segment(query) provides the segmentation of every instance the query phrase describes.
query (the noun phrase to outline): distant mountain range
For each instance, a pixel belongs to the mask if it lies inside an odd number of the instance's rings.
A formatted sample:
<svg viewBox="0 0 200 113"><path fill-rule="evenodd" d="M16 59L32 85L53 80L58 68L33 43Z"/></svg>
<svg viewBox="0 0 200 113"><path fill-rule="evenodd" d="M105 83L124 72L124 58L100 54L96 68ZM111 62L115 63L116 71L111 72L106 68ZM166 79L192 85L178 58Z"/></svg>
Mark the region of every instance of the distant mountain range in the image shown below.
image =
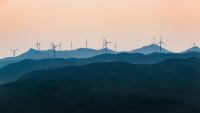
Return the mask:
<svg viewBox="0 0 200 113"><path fill-rule="evenodd" d="M166 60L157 64L132 64L121 62L95 63L81 66L73 66L54 69L31 72L20 77L20 79L16 82L0 86L0 112L3 113L200 113L200 72L200 60L195 58L189 59L180 59Z"/></svg>
<svg viewBox="0 0 200 113"><path fill-rule="evenodd" d="M12 57L8 58L0 59L0 68L7 65L11 63L14 63L18 61L29 59L37 60L42 59L48 59L53 58L53 50L38 51L34 49L29 49L28 51L14 58ZM77 49L72 51L56 51L56 58L62 58L66 59L71 58L87 58L103 54L105 53L105 49L98 50L86 48L79 48L81 49ZM108 49L107 52L110 53L116 53L113 51Z"/></svg>
<svg viewBox="0 0 200 113"><path fill-rule="evenodd" d="M38 60L42 59L46 59L53 58L53 51L51 50L38 51L34 49L29 49L28 51L14 58L12 57L1 59L0 60L0 68L5 66L11 63L14 63L22 60L31 59ZM98 50L94 49L86 48L81 48L71 51L56 51L56 58L61 58L65 59L74 58L88 58L100 55L105 54L105 49ZM125 52L128 53L135 53L146 54L146 55L155 53L159 53L160 51L160 47L158 45L153 44L146 46L145 46L141 48L134 50ZM200 52L200 48L198 47L194 47L190 49L182 53L191 52ZM116 52L112 50L108 49L108 53L111 54L115 54L122 53L124 52ZM162 53L172 53L172 52L163 48L162 49Z"/></svg>
<svg viewBox="0 0 200 113"><path fill-rule="evenodd" d="M83 65L92 63L105 62L125 62L133 64L155 64L163 61L169 59L181 59L196 58L200 58L200 53L196 52L188 52L190 53L176 54L172 53L164 54L155 53L147 55L136 53L132 54L132 53L109 54L104 54L96 56L89 58L77 59L73 58L69 59L52 59L32 60L24 60L14 63L8 65L4 67L0 68L0 84L2 84L15 81L16 80L24 74L28 73L32 71L47 69L57 68L66 66Z"/></svg>
<svg viewBox="0 0 200 113"><path fill-rule="evenodd" d="M103 54L105 53L105 49L98 50L86 48L82 48L78 49L70 51L56 51L56 58L62 58L66 59L71 58L85 58L92 57L98 55ZM44 59L53 58L53 52L55 51L51 50L38 51L34 49L29 49L29 50L21 55L20 55L17 57L12 59L16 60L33 59ZM114 51L110 50L108 50L108 53L114 53Z"/></svg>

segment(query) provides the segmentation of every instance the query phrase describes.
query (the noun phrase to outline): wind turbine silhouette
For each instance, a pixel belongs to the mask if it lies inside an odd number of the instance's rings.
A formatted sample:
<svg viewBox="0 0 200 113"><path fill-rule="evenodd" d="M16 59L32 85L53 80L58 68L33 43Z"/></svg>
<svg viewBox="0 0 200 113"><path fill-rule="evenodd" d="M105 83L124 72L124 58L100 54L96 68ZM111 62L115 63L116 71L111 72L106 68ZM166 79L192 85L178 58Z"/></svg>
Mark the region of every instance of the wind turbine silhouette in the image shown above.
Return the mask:
<svg viewBox="0 0 200 113"><path fill-rule="evenodd" d="M154 41L153 43L155 46L156 42L156 37L154 35L154 40L152 41Z"/></svg>
<svg viewBox="0 0 200 113"><path fill-rule="evenodd" d="M72 52L73 49L73 43L71 41L70 48Z"/></svg>
<svg viewBox="0 0 200 113"><path fill-rule="evenodd" d="M36 46L35 44L37 51L40 51L41 45L37 40Z"/></svg>
<svg viewBox="0 0 200 113"><path fill-rule="evenodd" d="M103 37L103 47L105 50L105 54L107 54L108 50L108 44L113 43L108 41Z"/></svg>
<svg viewBox="0 0 200 113"><path fill-rule="evenodd" d="M53 51L53 57L55 60L56 56L56 49L59 45L54 44L56 43L52 43L50 44Z"/></svg>
<svg viewBox="0 0 200 113"><path fill-rule="evenodd" d="M194 47L196 47L196 42L194 42Z"/></svg>
<svg viewBox="0 0 200 113"><path fill-rule="evenodd" d="M59 43L58 47L59 45L59 50L62 51L62 43Z"/></svg>
<svg viewBox="0 0 200 113"><path fill-rule="evenodd" d="M160 53L162 53L162 45L166 45L163 41L162 37L163 38L162 34L161 33L161 36L160 41L156 44L159 44L160 49Z"/></svg>
<svg viewBox="0 0 200 113"><path fill-rule="evenodd" d="M117 46L116 42L114 46L115 48L115 52L117 52Z"/></svg>
<svg viewBox="0 0 200 113"><path fill-rule="evenodd" d="M17 49L9 49L12 51L13 55L14 58L16 55Z"/></svg>
<svg viewBox="0 0 200 113"><path fill-rule="evenodd" d="M88 48L88 41L86 39L86 48Z"/></svg>

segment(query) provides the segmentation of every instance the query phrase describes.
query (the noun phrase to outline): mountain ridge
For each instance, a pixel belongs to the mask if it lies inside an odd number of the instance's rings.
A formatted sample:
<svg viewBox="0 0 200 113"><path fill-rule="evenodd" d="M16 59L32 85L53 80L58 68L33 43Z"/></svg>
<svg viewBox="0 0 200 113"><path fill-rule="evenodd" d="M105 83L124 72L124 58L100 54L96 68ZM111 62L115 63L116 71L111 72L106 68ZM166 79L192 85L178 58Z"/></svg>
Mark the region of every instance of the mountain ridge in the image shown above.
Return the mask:
<svg viewBox="0 0 200 113"><path fill-rule="evenodd" d="M33 71L46 69L57 68L65 66L80 65L84 65L92 63L105 62L119 62L117 61L125 62L133 64L156 64L165 60L170 59L181 59L196 58L200 58L200 53L190 52L192 53L175 54L171 53L167 54L152 53L154 54L147 55L136 53L135 54L129 53L111 54L107 54L99 55L94 57L82 59L77 59L73 58L67 59L49 59L35 60L29 59L10 64L4 67L0 68L0 84L5 84L3 83L11 82L16 80L23 74Z"/></svg>
<svg viewBox="0 0 200 113"><path fill-rule="evenodd" d="M27 51L16 57L9 57L1 59L0 60L0 68L5 66L11 63L14 63L22 60L29 59L35 59L39 60L42 59L46 59L53 58L53 51L51 50L44 50L38 51L32 48ZM87 48L78 48L78 49L70 51L71 50L60 51L56 51L56 58L62 58L66 59L73 58L88 58L100 55L105 54L105 49L95 50L97 49ZM154 44L150 44L150 45L145 46L141 48L136 49L131 51L122 51L116 52L110 49L108 49L108 54L112 54L127 53L136 53L143 54L147 55L155 53L159 53L160 52L160 48L158 45ZM200 49L197 49L197 45L195 48L193 48L181 53L194 52L200 52ZM162 48L162 54L165 53L174 53L164 48ZM175 53L178 54L180 53Z"/></svg>
<svg viewBox="0 0 200 113"><path fill-rule="evenodd" d="M187 49L189 50L184 51L184 53L191 52L200 52L200 48L198 46L194 46L194 47Z"/></svg>
<svg viewBox="0 0 200 113"><path fill-rule="evenodd" d="M149 54L156 53L160 53L160 46L159 46L155 44L150 44L152 45L148 45L141 48L136 49L131 51L130 53L136 53ZM161 48L161 51L164 53L173 53L171 51L164 49L166 48Z"/></svg>

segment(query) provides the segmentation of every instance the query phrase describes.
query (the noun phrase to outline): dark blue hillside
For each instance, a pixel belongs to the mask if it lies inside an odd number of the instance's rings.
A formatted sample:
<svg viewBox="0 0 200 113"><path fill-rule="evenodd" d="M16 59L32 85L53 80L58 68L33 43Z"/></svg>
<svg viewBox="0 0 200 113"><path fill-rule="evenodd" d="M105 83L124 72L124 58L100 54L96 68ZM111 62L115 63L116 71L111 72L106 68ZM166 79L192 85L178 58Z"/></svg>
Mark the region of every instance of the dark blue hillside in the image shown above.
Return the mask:
<svg viewBox="0 0 200 113"><path fill-rule="evenodd" d="M22 76L19 80L13 83L7 84L0 87L0 112L7 113L57 113L55 112L64 113L200 113L200 107L200 60L195 58L190 59L181 59L169 60L156 64L133 64L122 62L95 63L82 66L76 66L64 67L55 69L38 71L32 72Z"/></svg>

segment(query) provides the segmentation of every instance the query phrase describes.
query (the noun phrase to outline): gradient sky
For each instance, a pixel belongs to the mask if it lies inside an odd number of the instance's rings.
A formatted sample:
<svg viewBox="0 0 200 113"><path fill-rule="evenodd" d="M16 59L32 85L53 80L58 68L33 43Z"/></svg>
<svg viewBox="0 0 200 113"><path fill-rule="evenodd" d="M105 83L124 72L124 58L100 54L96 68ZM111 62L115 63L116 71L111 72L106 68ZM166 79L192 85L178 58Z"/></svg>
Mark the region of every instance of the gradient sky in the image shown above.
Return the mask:
<svg viewBox="0 0 200 113"><path fill-rule="evenodd" d="M34 48L34 44L38 39L42 44L42 49L49 49L49 41L58 42L63 42L63 49L69 49L70 45L70 41L74 43L74 48L84 47L87 38L89 47L98 49L102 48L102 36L105 36L108 40L118 44L118 50L131 50L153 42L154 34L159 40L159 34L163 32L163 40L167 43L166 48L177 52L182 51L192 46L194 41L200 45L200 0L0 0L0 58L11 55L10 48L16 48L20 50L18 54L23 52L30 48ZM112 48L115 46L111 45L108 47Z"/></svg>

